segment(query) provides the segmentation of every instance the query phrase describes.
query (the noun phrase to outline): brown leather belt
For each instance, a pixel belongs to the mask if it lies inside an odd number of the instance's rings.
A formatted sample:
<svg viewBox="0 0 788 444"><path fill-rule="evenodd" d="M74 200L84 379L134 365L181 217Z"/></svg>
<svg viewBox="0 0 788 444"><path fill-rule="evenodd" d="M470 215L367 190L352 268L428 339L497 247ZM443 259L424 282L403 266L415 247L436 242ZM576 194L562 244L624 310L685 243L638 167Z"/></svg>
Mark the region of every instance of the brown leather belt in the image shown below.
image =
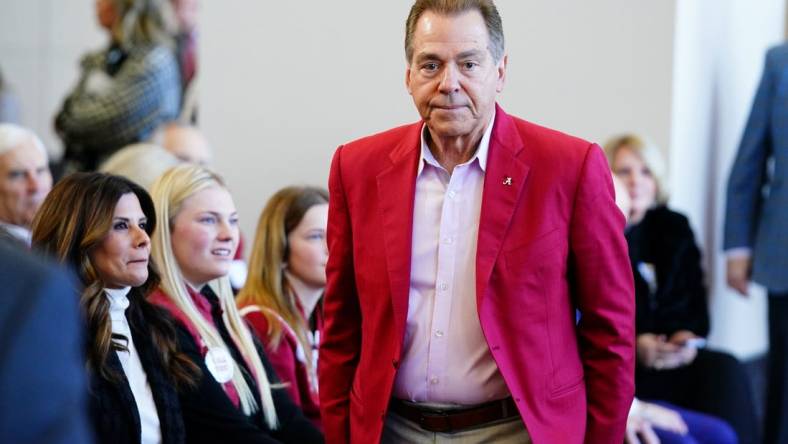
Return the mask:
<svg viewBox="0 0 788 444"><path fill-rule="evenodd" d="M392 397L389 406L389 410L406 419L416 423L424 430L437 433L452 433L480 426L500 420L518 417L519 413L513 398L509 397L505 399L491 402L468 408L444 410L420 407Z"/></svg>

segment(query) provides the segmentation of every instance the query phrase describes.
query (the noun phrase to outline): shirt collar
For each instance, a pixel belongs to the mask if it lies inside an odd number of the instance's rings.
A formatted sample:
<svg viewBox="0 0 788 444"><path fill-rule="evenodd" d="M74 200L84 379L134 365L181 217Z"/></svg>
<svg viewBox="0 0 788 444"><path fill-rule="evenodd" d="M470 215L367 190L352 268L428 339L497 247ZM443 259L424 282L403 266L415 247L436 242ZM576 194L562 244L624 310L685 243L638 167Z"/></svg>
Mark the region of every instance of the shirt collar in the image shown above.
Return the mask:
<svg viewBox="0 0 788 444"><path fill-rule="evenodd" d="M0 226L4 228L13 236L23 242L29 247L31 245L32 235L31 231L24 227L3 222L0 222Z"/></svg>
<svg viewBox="0 0 788 444"><path fill-rule="evenodd" d="M110 312L123 312L127 309L129 305L129 301L127 296L130 291L131 287L123 287L125 288L115 289L105 288L105 292L110 302Z"/></svg>
<svg viewBox="0 0 788 444"><path fill-rule="evenodd" d="M496 110L493 108L493 113L476 151L472 157L464 164L469 164L478 158L479 162L479 167L485 172L492 130L496 115ZM432 154L426 141L426 131L428 131L426 124L423 124L421 132L420 142L421 146L420 157L417 175L420 175L424 168L425 162L437 168L443 168Z"/></svg>

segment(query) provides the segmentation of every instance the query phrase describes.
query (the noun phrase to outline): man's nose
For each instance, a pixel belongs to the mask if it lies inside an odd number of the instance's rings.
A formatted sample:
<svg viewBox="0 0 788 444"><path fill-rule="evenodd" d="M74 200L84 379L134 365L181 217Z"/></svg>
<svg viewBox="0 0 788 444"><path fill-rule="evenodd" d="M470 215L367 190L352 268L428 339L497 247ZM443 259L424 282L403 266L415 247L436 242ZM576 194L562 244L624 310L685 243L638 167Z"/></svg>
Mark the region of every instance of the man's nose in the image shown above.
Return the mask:
<svg viewBox="0 0 788 444"><path fill-rule="evenodd" d="M459 74L457 68L454 64L448 63L450 64L446 64L441 75L440 84L439 86L440 92L447 94L453 93L459 91L460 87L459 82Z"/></svg>
<svg viewBox="0 0 788 444"><path fill-rule="evenodd" d="M26 172L27 188L30 193L33 194L37 192L41 189L42 180L35 170Z"/></svg>

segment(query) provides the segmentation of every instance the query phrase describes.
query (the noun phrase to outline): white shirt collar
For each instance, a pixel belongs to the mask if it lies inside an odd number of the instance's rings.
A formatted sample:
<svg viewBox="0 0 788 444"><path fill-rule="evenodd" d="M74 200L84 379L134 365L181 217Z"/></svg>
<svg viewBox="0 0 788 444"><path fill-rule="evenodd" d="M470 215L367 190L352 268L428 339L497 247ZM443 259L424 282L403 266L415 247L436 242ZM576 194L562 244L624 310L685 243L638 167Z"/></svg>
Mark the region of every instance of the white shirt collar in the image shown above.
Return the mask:
<svg viewBox="0 0 788 444"><path fill-rule="evenodd" d="M129 305L129 301L127 296L130 291L131 287L123 287L125 288L115 289L105 288L105 292L110 302L110 312L120 313L124 313Z"/></svg>
<svg viewBox="0 0 788 444"><path fill-rule="evenodd" d="M492 130L495 120L497 110L493 109L493 113L485 131L480 141L477 149L473 157L463 164L469 164L478 158L479 162L479 167L485 172ZM423 124L420 138L421 144L421 153L417 173L417 177L423 171L425 162L437 168L443 168L433 156L426 141L426 131L428 131L426 124Z"/></svg>
<svg viewBox="0 0 788 444"><path fill-rule="evenodd" d="M11 235L15 237L24 242L30 247L32 239L32 234L30 230L24 227L3 222L0 222L0 226L4 227Z"/></svg>

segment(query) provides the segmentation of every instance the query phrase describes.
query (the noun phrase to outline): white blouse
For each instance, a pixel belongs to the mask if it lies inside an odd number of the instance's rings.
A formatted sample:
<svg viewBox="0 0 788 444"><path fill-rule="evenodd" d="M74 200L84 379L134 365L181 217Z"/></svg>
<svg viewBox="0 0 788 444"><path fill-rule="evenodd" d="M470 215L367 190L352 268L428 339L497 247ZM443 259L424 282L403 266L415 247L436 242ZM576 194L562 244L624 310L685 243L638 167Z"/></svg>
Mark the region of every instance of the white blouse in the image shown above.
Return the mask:
<svg viewBox="0 0 788 444"><path fill-rule="evenodd" d="M134 345L130 329L124 312L129 306L128 294L131 287L120 289L104 289L110 302L110 315L113 333L122 335L128 339L127 347L128 351L116 351L136 403L140 419L141 431L141 444L158 444L162 441L161 436L160 423L151 389L137 351Z"/></svg>

